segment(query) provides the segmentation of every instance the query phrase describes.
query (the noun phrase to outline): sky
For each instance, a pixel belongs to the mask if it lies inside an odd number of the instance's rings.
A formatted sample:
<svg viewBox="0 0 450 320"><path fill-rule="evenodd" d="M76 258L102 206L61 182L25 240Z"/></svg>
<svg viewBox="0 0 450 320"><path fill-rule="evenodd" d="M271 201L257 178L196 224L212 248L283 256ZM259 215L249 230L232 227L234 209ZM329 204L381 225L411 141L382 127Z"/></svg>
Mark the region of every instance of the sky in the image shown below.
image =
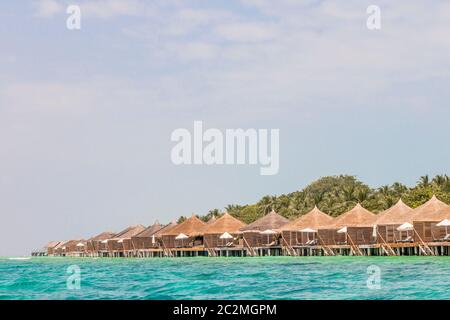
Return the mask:
<svg viewBox="0 0 450 320"><path fill-rule="evenodd" d="M88 238L105 230L119 231L132 224L150 225L157 219L163 223L191 213L205 214L208 210L232 204L256 203L262 196L292 192L323 176L350 173L374 187L398 181L412 186L421 175L449 173L450 165L450 58L450 3L442 1L403 0L395 1L369 0L278 0L235 0L211 1L189 0L78 0L24 0L0 2L0 256L26 255L49 241ZM203 121L206 128L259 128L280 130L280 169L277 175L261 176L257 165L176 166L171 161L171 133L178 128L192 129L195 120ZM75 4L81 7L81 30L67 30L67 6ZM368 5L378 5L381 11L381 30L369 30L366 26Z"/></svg>

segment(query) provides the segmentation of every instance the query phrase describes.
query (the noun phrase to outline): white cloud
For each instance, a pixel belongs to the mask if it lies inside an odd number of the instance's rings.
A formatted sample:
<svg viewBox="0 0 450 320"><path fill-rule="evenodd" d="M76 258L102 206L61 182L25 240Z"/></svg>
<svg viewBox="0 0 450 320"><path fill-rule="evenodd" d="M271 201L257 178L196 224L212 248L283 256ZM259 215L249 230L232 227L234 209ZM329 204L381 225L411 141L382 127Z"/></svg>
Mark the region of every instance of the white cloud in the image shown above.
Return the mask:
<svg viewBox="0 0 450 320"><path fill-rule="evenodd" d="M184 103L187 109L195 107L185 98L194 94L196 86L183 77L173 76L165 77L157 77L144 82L134 80L99 77L87 78L83 80L68 82L43 81L35 82L14 82L10 83L0 82L0 111L5 117L0 117L0 128L2 121L8 121L7 115L19 118L23 116L49 116L56 115L69 118L78 115L84 116L93 112L102 112L111 113L132 109L136 111L144 110L158 113L162 110L173 111L179 110L180 104Z"/></svg>
<svg viewBox="0 0 450 320"><path fill-rule="evenodd" d="M167 15L165 22L165 34L172 36L186 36L198 32L205 33L205 29L208 30L211 25L214 25L223 21L231 20L235 18L233 13L225 10L181 8Z"/></svg>
<svg viewBox="0 0 450 320"><path fill-rule="evenodd" d="M246 110L265 108L300 108L309 102L326 98L329 102L338 99L345 100L348 106L358 106L366 100L400 84L411 81L424 82L433 77L449 78L450 70L450 48L448 16L449 6L420 0L400 3L380 0L382 12L382 30L370 31L364 26L367 16L365 3L358 0L334 2L328 1L311 1L303 2L284 0L277 2L262 0L246 0L245 4L255 6L257 12L247 16L245 11L229 6L225 9L191 6L189 2L182 2L163 4L156 2L151 8L147 2L131 1L121 4L112 0L92 1L90 12L92 16L107 18L121 14L140 15L152 13L152 19L144 19L122 29L144 52L145 58L138 63L162 71L158 74L149 76L152 87L161 93L157 103L179 109L209 105L209 109L222 110L245 103ZM109 9L102 13L102 2Z"/></svg>
<svg viewBox="0 0 450 320"><path fill-rule="evenodd" d="M217 34L221 37L225 39L230 41L243 42L257 42L271 40L277 36L277 32L274 26L266 24L258 23L233 23L229 24L223 24L218 26L216 30Z"/></svg>
<svg viewBox="0 0 450 320"><path fill-rule="evenodd" d="M183 60L207 60L212 59L217 56L218 52L219 51L217 47L213 45L208 43L196 42L192 42L178 47L179 58Z"/></svg>
<svg viewBox="0 0 450 320"><path fill-rule="evenodd" d="M32 112L48 112L52 113L56 112L65 113L80 112L93 103L96 90L88 85L76 84L40 83L17 83L4 86L0 92L0 102L6 107L9 112L21 114Z"/></svg>
<svg viewBox="0 0 450 320"><path fill-rule="evenodd" d="M141 1L137 0L129 0L125 1L121 0L92 0L81 4L82 14L87 17L101 18L104 19L113 18L119 16L134 16L145 15L146 11L145 8L146 8L145 4Z"/></svg>
<svg viewBox="0 0 450 320"><path fill-rule="evenodd" d="M42 18L49 18L59 13L64 12L67 6L75 4L79 5L81 9L82 17L106 19L113 18L120 16L143 16L152 13L148 10L153 6L140 0L84 0L75 2L68 0L63 0L59 1L55 0L40 0L35 3L35 15Z"/></svg>
<svg viewBox="0 0 450 320"><path fill-rule="evenodd" d="M15 114L19 115L28 114L57 114L70 116L76 114L85 114L97 110L110 110L130 107L130 101L134 101L133 106L137 108L150 105L148 101L161 101L160 105L164 107L162 99L163 92L158 89L156 85L153 84L148 87L149 83L145 87L136 82L117 79L109 79L100 77L74 82L19 82L7 84L0 86L0 105L4 106L3 110L9 114Z"/></svg>
<svg viewBox="0 0 450 320"><path fill-rule="evenodd" d="M63 12L64 8L62 4L56 0L39 0L34 3L35 9L35 16L43 18L46 18L51 17L59 13Z"/></svg>

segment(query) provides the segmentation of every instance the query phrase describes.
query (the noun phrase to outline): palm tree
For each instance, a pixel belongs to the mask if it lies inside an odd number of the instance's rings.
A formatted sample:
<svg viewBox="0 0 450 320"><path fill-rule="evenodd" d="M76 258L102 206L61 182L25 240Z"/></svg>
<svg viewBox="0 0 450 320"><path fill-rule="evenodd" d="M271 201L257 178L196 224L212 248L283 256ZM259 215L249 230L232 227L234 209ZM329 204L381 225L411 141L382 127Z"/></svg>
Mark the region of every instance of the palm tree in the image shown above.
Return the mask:
<svg viewBox="0 0 450 320"><path fill-rule="evenodd" d="M237 205L231 204L233 205L228 205L224 208L226 212L237 215L241 212L244 207L244 206Z"/></svg>
<svg viewBox="0 0 450 320"><path fill-rule="evenodd" d="M277 206L277 198L274 196L264 196L258 203L259 210L261 210L263 215L264 215L271 211L271 210L275 210Z"/></svg>
<svg viewBox="0 0 450 320"><path fill-rule="evenodd" d="M344 186L343 190L345 201L351 201L355 200L354 193L355 189L354 185L349 185L351 186L345 187Z"/></svg>
<svg viewBox="0 0 450 320"><path fill-rule="evenodd" d="M400 196L404 194L408 189L406 186L398 182L396 182L392 184L392 188L391 188L395 193L398 196Z"/></svg>
<svg viewBox="0 0 450 320"><path fill-rule="evenodd" d="M292 194L292 197L289 205L293 210L297 211L301 211L304 209L305 205L305 199L306 195L305 192L296 192Z"/></svg>
<svg viewBox="0 0 450 320"><path fill-rule="evenodd" d="M326 211L328 212L333 208L335 203L336 203L336 198L332 197L327 197L325 201L326 207L325 209L327 209Z"/></svg>
<svg viewBox="0 0 450 320"><path fill-rule="evenodd" d="M386 197L384 201L385 207L384 205L384 209L387 209L393 206L395 201L394 202L394 198L390 197Z"/></svg>
<svg viewBox="0 0 450 320"><path fill-rule="evenodd" d="M219 216L221 214L219 209L215 208L217 209L212 209L208 211L208 215L215 216Z"/></svg>
<svg viewBox="0 0 450 320"><path fill-rule="evenodd" d="M442 190L445 192L450 192L450 178L446 175L444 175L445 181L444 186L443 184Z"/></svg>
<svg viewBox="0 0 450 320"><path fill-rule="evenodd" d="M389 196L390 192L390 189L388 185L383 185L385 186L382 186L378 189L381 194L385 197Z"/></svg>
<svg viewBox="0 0 450 320"><path fill-rule="evenodd" d="M356 197L359 203L361 203L368 199L369 194L369 190L364 188L357 190L357 192Z"/></svg>
<svg viewBox="0 0 450 320"><path fill-rule="evenodd" d="M179 224L183 222L187 219L185 216L180 216L178 220L177 221L178 225Z"/></svg>
<svg viewBox="0 0 450 320"><path fill-rule="evenodd" d="M448 181L448 177L447 177L443 175L437 175L433 178L432 182L436 187L441 188L446 185L446 181Z"/></svg>
<svg viewBox="0 0 450 320"><path fill-rule="evenodd" d="M238 209L241 207L238 205L233 204L225 206L225 209L228 211L233 211Z"/></svg>
<svg viewBox="0 0 450 320"><path fill-rule="evenodd" d="M430 184L429 176L427 175L423 176L421 176L418 182L418 186L422 188L425 188L429 186Z"/></svg>
<svg viewBox="0 0 450 320"><path fill-rule="evenodd" d="M211 218L220 216L221 214L219 209L210 209L207 214L200 218L204 221L209 221Z"/></svg>
<svg viewBox="0 0 450 320"><path fill-rule="evenodd" d="M317 193L313 195L314 204L317 206L319 206L319 203L322 202L322 201L324 197L325 192L319 192L321 193Z"/></svg>

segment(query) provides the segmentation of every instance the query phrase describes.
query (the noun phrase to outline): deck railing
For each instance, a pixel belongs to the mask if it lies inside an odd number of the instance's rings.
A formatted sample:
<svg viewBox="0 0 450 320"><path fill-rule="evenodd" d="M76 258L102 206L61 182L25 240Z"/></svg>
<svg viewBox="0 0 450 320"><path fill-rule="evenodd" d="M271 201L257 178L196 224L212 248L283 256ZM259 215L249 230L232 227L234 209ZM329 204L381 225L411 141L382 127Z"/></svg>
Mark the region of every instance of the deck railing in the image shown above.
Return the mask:
<svg viewBox="0 0 450 320"><path fill-rule="evenodd" d="M388 256L397 256L396 252L393 250L391 246L387 243L383 237L379 232L377 229L377 235L381 238L382 242L381 245L382 249L386 252Z"/></svg>
<svg viewBox="0 0 450 320"><path fill-rule="evenodd" d="M287 241L284 237L285 236L281 235L282 242L283 240L288 251L289 255L294 256L298 256L297 252L296 251Z"/></svg>
<svg viewBox="0 0 450 320"><path fill-rule="evenodd" d="M171 250L166 247L164 241L162 240L161 242L163 247L163 251L164 255L169 257L173 257L173 254Z"/></svg>
<svg viewBox="0 0 450 320"><path fill-rule="evenodd" d="M414 228L414 232L415 234L418 238L420 242L418 244L419 248L424 254L428 256L429 255L433 256L435 255L433 251L431 249L423 240Z"/></svg>
<svg viewBox="0 0 450 320"><path fill-rule="evenodd" d="M323 250L325 255L328 256L335 256L335 252L328 246L325 243L321 237L320 236L318 232L317 235L317 236L319 240L319 244L321 243L322 250Z"/></svg>
<svg viewBox="0 0 450 320"><path fill-rule="evenodd" d="M359 246L355 245L351 237L347 233L347 239L350 240L350 244L351 248L356 255L361 256L363 255L362 251L360 250Z"/></svg>
<svg viewBox="0 0 450 320"><path fill-rule="evenodd" d="M251 256L255 256L256 254L254 250L249 244L243 235L243 239L244 243L248 249L249 249L250 253Z"/></svg>

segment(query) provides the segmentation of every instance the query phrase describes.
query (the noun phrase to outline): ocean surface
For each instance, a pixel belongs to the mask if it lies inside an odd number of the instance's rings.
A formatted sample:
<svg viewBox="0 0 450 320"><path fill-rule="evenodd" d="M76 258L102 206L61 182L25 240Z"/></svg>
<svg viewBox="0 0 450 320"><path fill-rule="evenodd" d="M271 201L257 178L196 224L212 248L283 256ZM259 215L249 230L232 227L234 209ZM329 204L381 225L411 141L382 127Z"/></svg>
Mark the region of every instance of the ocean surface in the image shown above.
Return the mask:
<svg viewBox="0 0 450 320"><path fill-rule="evenodd" d="M184 258L124 259L66 258L34 257L27 260L0 258L0 299L450 299L450 257L276 257L242 258Z"/></svg>

